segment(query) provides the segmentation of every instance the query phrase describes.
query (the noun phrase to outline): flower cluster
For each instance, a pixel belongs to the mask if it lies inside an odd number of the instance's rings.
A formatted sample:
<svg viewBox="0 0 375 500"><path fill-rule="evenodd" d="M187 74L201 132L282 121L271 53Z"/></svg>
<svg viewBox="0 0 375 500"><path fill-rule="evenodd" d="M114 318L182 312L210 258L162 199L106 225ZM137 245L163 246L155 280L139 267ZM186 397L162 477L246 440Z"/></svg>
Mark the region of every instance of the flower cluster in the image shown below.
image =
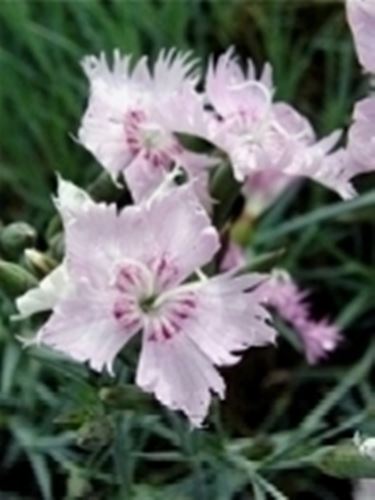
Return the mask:
<svg viewBox="0 0 375 500"><path fill-rule="evenodd" d="M301 333L309 361L315 362L335 347L338 337L336 329L323 322L316 324L309 319L301 294L291 281L281 283L275 277L238 271L239 254L225 257L220 273L213 257L222 251L219 229L214 226L210 216L214 202L210 180L221 163L229 164L244 196L254 201L259 214L288 184L302 177L310 178L332 190L345 199L356 195L350 180L357 174L373 168L373 141L368 141L368 122L375 119L375 105L372 97L357 104L346 150L336 147L342 132L334 131L327 137L319 139L307 119L289 104L275 100L271 66L267 63L258 77L252 60L242 66L232 48L215 60L210 60L205 75L191 54L172 50L160 52L152 66L145 56L134 64L131 56L114 51L112 64L103 55L86 57L81 63L90 83L89 101L78 134L79 142L92 153L118 186L127 186L134 203L125 207L95 202L87 193L61 178L55 203L63 222L65 238L65 256L61 265L16 302L22 317L52 309L52 313L32 342L46 345L80 362L87 362L93 370L114 372L114 362L122 349L137 333L141 334L141 350L136 376L136 384L171 409L183 411L194 426L199 426L206 417L212 395L224 396L225 384L217 368L237 362L245 348L275 343L275 332L266 305L272 305ZM349 18L356 35L361 60L371 72L375 66L369 35L375 16L372 2L352 1L349 6ZM187 146L186 135L211 146L198 153Z"/></svg>

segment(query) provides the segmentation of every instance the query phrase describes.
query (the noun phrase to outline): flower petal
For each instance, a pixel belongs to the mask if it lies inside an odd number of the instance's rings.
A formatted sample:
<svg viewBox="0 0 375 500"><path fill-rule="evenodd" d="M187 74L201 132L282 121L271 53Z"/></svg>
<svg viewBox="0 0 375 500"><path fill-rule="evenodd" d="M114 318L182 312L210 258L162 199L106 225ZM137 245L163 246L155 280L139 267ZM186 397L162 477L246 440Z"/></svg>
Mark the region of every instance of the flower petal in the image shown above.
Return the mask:
<svg viewBox="0 0 375 500"><path fill-rule="evenodd" d="M216 365L230 365L238 361L240 352L252 346L262 346L275 341L276 332L270 325L270 316L261 303L261 299L254 289L266 279L264 275L250 274L235 277L232 273L226 273L204 282L195 292L197 306L195 315L184 323L184 332L209 358Z"/></svg>
<svg viewBox="0 0 375 500"><path fill-rule="evenodd" d="M225 389L223 380L206 355L192 342L190 338L182 333L171 339L161 342L150 340L147 331L144 337L140 359L137 372L136 383L147 392L152 392L161 403L173 410L180 410L185 413L193 425L199 427L207 415L211 399L211 392L223 398Z"/></svg>
<svg viewBox="0 0 375 500"><path fill-rule="evenodd" d="M359 60L363 67L370 72L375 73L375 39L374 35L375 31L375 4L373 0L347 0L346 3L348 21L352 31Z"/></svg>
<svg viewBox="0 0 375 500"><path fill-rule="evenodd" d="M157 167L149 162L140 154L134 158L134 159L128 166L124 172L124 176L129 189L136 204L142 201L147 200L162 182L166 175L166 173L162 167Z"/></svg>
<svg viewBox="0 0 375 500"><path fill-rule="evenodd" d="M357 168L358 173L373 170L375 170L375 97L368 97L356 103L353 115L353 123L349 129L348 138L348 150L353 166Z"/></svg>
<svg viewBox="0 0 375 500"><path fill-rule="evenodd" d="M68 289L68 285L69 281L64 263L55 269L40 282L39 286L28 291L16 300L16 304L21 318L25 318L39 312L52 310Z"/></svg>
<svg viewBox="0 0 375 500"><path fill-rule="evenodd" d="M175 283L180 283L197 269L209 262L220 246L218 235L207 214L200 204L194 191L194 184L188 184L172 190L165 195L155 198L148 207L147 228L159 249L159 255L163 255L175 265L177 273Z"/></svg>
<svg viewBox="0 0 375 500"><path fill-rule="evenodd" d="M126 331L115 319L113 312L114 296L109 289L95 289L85 283L81 283L64 298L58 303L51 317L38 333L35 341L65 354L78 362L88 362L92 370L101 371L106 369L112 374L112 365L115 357L118 353L137 331Z"/></svg>
<svg viewBox="0 0 375 500"><path fill-rule="evenodd" d="M70 182L63 179L62 177L58 176L58 181L57 196L54 200L56 206L60 213L65 225L66 225L75 218L76 214L78 214L94 204L93 200L91 198L87 193L87 192Z"/></svg>

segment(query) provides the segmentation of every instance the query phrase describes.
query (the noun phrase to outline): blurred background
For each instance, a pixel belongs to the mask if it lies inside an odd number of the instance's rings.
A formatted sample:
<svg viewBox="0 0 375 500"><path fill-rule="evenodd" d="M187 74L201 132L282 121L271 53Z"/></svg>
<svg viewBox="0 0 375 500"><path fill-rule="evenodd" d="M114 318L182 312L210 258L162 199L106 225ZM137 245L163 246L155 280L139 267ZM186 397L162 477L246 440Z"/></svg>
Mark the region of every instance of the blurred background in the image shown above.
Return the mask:
<svg viewBox="0 0 375 500"><path fill-rule="evenodd" d="M15 309L7 296L0 295L0 499L164 499L253 499L249 476L217 450L217 441L245 439L274 432L293 440L296 427L330 395L330 402L313 416L315 447L332 439L351 436L356 425L364 421L373 396L367 352L374 329L373 303L375 231L375 199L360 210L329 211L326 206L340 201L325 189L307 182L285 194L256 224L250 243L257 253L283 248L287 250L278 265L287 268L301 285L310 289L313 308L318 316L328 316L342 326L345 338L339 350L318 368L308 367L299 352L282 338L277 352L250 353L238 367L228 371L229 395L221 409L215 408L212 425L209 430L193 434L177 416L167 415L161 424L157 411L134 398L134 406L109 417L103 401L103 386L112 381L89 374L82 368L56 362L42 353L22 351L16 339L21 327L8 319ZM74 141L87 96L87 83L78 61L86 54L110 53L116 47L126 53L155 55L164 46L191 50L204 61L234 45L243 58L252 57L259 69L267 59L272 63L278 98L288 101L310 118L319 135L348 126L354 102L366 94L368 88L356 60L342 2L290 0L201 0L54 1L1 1L0 10L0 225L19 220L31 223L42 236L55 212L50 198L55 186L55 171L84 187L102 171L93 158ZM289 499L352 499L351 482L332 478L302 464L269 471L268 476ZM356 183L362 197L371 192L375 179L370 174ZM276 491L265 493L264 498L279 498ZM128 373L123 372L124 383L130 381ZM36 325L32 323L22 327L29 330Z"/></svg>

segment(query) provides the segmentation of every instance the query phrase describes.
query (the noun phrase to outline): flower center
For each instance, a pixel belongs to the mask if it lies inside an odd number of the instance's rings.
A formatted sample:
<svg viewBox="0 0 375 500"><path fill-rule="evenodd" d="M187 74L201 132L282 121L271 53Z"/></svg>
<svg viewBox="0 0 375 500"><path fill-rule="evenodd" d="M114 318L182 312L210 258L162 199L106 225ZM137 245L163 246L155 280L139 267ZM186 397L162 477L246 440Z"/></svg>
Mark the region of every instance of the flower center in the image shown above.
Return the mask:
<svg viewBox="0 0 375 500"><path fill-rule="evenodd" d="M155 123L150 122L145 112L141 110L134 110L126 113L124 125L126 139L130 152L135 156L143 152L146 159L155 167L160 167L169 168L173 162L175 156L182 152L182 148L173 135L163 129Z"/></svg>
<svg viewBox="0 0 375 500"><path fill-rule="evenodd" d="M165 340L171 338L181 330L186 320L192 317L196 308L196 302L194 291L181 287L171 288L176 276L177 269L164 258L151 261L149 267L139 262L129 261L122 264L117 273L114 287L117 292L113 307L113 316L123 329L134 332L141 330L147 325L147 339L152 340Z"/></svg>
<svg viewBox="0 0 375 500"><path fill-rule="evenodd" d="M150 296L146 296L140 299L139 302L139 306L142 312L145 313L151 312L153 308L157 297L156 295L152 295Z"/></svg>
<svg viewBox="0 0 375 500"><path fill-rule="evenodd" d="M151 274L141 263L133 262L126 262L119 268L115 281L114 286L117 292L117 296L113 308L113 314L116 320L120 323L122 327L128 330L138 330L142 328L142 316L144 312L145 304L147 304L147 311L152 307L151 297L153 296L153 282Z"/></svg>

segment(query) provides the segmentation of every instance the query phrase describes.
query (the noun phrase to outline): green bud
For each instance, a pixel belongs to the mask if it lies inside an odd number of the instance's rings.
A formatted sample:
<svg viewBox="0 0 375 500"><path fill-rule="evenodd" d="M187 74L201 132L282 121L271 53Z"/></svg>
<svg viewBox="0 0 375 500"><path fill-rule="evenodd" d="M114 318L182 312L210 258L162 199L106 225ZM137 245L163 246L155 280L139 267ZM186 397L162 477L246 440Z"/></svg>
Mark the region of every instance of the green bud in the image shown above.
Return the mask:
<svg viewBox="0 0 375 500"><path fill-rule="evenodd" d="M4 292L13 297L19 296L24 293L29 289L34 287L38 285L37 279L30 273L20 266L16 264L4 260L0 260L0 287Z"/></svg>
<svg viewBox="0 0 375 500"><path fill-rule="evenodd" d="M325 473L332 476L344 479L369 478L375 478L375 460L360 452L359 448L352 442L347 442L336 446L328 447L319 455L319 459L316 461L315 465Z"/></svg>
<svg viewBox="0 0 375 500"><path fill-rule="evenodd" d="M25 222L16 222L4 227L0 231L0 247L7 256L16 257L20 255L24 249L31 246L35 243L37 235L35 229Z"/></svg>
<svg viewBox="0 0 375 500"><path fill-rule="evenodd" d="M58 263L53 259L47 255L35 249L26 249L24 253L26 262L31 269L36 271L44 276L48 274L57 267Z"/></svg>
<svg viewBox="0 0 375 500"><path fill-rule="evenodd" d="M59 214L56 214L50 221L47 227L45 236L48 242L54 235L62 231L62 223L61 218Z"/></svg>
<svg viewBox="0 0 375 500"><path fill-rule="evenodd" d="M63 257L65 252L65 248L64 235L62 232L57 232L49 241L49 248L50 246L51 253L57 260L61 261Z"/></svg>

